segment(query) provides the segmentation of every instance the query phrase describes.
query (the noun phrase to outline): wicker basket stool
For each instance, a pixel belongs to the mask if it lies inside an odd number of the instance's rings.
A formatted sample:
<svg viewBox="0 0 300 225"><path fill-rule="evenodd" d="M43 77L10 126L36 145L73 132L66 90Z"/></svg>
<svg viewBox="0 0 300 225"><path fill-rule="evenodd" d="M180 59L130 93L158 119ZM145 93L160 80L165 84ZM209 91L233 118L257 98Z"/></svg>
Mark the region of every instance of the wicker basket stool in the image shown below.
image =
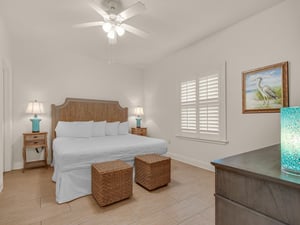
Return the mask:
<svg viewBox="0 0 300 225"><path fill-rule="evenodd" d="M132 175L133 171L133 167L124 162L120 160L115 160L117 161L112 161L100 163L92 164L92 194L100 206L105 206L119 201L128 198L132 195L132 182L133 180Z"/></svg>
<svg viewBox="0 0 300 225"><path fill-rule="evenodd" d="M135 156L135 182L139 184L149 190L153 190L159 187L167 185L170 181L171 180L170 175L170 165L171 159L168 157L162 156L155 154L149 154L145 155Z"/></svg>

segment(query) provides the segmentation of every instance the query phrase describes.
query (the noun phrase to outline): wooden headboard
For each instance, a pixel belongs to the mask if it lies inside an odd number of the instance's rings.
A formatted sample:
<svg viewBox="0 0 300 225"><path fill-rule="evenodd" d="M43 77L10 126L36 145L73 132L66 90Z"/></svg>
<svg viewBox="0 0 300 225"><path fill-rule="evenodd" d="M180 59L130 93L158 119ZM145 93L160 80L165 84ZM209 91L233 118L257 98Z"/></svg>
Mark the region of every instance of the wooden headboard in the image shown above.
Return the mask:
<svg viewBox="0 0 300 225"><path fill-rule="evenodd" d="M51 133L52 141L56 137L55 133L55 129L58 121L102 121L107 120L105 121L112 122L117 121L124 122L128 120L128 107L123 108L120 106L118 101L95 100L89 99L66 98L65 102L61 105L57 105L51 104L52 118L52 124Z"/></svg>

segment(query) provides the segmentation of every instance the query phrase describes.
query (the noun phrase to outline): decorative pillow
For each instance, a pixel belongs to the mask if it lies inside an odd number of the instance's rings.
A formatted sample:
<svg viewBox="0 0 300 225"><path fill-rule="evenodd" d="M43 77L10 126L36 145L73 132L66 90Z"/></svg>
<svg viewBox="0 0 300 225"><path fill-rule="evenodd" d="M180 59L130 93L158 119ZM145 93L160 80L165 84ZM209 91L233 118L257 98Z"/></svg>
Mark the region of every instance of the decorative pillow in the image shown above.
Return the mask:
<svg viewBox="0 0 300 225"><path fill-rule="evenodd" d="M57 138L58 137L85 137L83 138L91 137L92 133L93 121L85 121L71 122L59 121L55 129Z"/></svg>
<svg viewBox="0 0 300 225"><path fill-rule="evenodd" d="M119 124L119 128L118 133L120 135L124 135L128 134L129 126L129 125L128 121L124 122L123 122Z"/></svg>
<svg viewBox="0 0 300 225"><path fill-rule="evenodd" d="M105 132L107 136L114 136L118 135L118 130L120 122L119 121L117 122L107 122L106 125L106 130Z"/></svg>
<svg viewBox="0 0 300 225"><path fill-rule="evenodd" d="M95 122L93 123L92 134L93 137L100 137L105 136L106 126L106 121L101 121L99 122Z"/></svg>

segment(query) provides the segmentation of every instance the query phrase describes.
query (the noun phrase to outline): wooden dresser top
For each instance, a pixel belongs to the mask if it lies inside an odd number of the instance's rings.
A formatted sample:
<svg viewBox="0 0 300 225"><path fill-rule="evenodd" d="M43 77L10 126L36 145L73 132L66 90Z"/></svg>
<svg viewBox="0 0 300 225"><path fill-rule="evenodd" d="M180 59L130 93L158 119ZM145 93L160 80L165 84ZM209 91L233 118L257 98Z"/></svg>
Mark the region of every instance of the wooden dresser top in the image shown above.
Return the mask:
<svg viewBox="0 0 300 225"><path fill-rule="evenodd" d="M290 175L282 172L280 162L280 144L270 146L266 147L256 150L229 157L223 159L215 160L212 163L216 169L221 169L228 170L245 175L254 176L258 178L263 178L275 182L280 183L300 189L300 176Z"/></svg>

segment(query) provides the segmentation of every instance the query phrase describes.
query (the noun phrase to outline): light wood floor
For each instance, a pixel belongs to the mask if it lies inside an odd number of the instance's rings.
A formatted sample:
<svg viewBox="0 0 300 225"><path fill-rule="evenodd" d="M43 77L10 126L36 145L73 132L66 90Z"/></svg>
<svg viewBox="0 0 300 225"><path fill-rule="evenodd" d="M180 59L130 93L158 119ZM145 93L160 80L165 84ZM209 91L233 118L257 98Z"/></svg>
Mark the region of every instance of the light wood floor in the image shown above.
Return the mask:
<svg viewBox="0 0 300 225"><path fill-rule="evenodd" d="M129 199L103 208L99 207L91 195L77 199L68 203L58 205L55 201L55 184L50 180L54 170L42 168L27 170L23 173L20 171L13 171L4 174L4 189L0 196L0 225L111 225L214 225L214 174L210 172L172 160L172 170L171 174L172 180L168 186L149 192L138 185L134 183L133 190L133 196Z"/></svg>

